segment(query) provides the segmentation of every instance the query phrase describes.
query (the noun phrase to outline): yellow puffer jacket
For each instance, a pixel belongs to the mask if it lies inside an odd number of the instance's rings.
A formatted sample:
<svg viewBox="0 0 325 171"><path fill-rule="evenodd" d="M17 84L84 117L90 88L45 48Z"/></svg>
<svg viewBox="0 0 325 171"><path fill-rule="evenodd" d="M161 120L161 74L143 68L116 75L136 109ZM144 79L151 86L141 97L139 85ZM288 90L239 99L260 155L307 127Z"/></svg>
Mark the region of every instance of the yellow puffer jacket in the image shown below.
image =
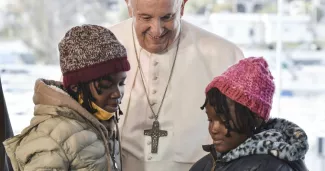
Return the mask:
<svg viewBox="0 0 325 171"><path fill-rule="evenodd" d="M58 82L39 80L36 81L34 98L35 108L34 116L29 127L25 128L21 134L7 140L3 143L13 166L15 171L32 171L43 170L41 171L54 170L59 171L63 170L86 171L114 171L119 169L115 169L115 165L121 169L121 164L119 149L118 133L115 129L116 124L113 119L106 122L100 122L91 114L80 105L64 91L58 87L60 87ZM113 164L112 157L114 152L116 164Z"/></svg>

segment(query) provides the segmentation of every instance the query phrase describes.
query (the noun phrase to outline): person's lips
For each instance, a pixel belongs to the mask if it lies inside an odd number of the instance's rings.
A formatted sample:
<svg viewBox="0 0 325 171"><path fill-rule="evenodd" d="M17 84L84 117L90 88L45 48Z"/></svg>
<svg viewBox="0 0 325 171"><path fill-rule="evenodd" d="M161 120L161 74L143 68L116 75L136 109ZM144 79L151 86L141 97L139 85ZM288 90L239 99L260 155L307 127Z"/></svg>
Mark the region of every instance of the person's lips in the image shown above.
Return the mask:
<svg viewBox="0 0 325 171"><path fill-rule="evenodd" d="M113 112L118 110L118 103L111 103L107 104L106 108L107 108L108 111Z"/></svg>
<svg viewBox="0 0 325 171"><path fill-rule="evenodd" d="M215 140L214 139L213 144L218 145L223 143L223 140Z"/></svg>

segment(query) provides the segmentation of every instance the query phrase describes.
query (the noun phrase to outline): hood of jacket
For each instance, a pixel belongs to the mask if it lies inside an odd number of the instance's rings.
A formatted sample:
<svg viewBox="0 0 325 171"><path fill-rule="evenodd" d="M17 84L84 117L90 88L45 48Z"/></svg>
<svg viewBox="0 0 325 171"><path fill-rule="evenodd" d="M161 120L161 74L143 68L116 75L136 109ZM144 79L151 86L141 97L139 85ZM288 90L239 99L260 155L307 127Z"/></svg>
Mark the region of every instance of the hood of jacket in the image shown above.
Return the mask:
<svg viewBox="0 0 325 171"><path fill-rule="evenodd" d="M94 127L104 135L105 139L109 139L109 134L108 130L115 129L111 126L114 124L110 124L110 127L107 126L108 124L99 121L94 115L90 113L68 94L64 88L62 83L57 81L48 80L42 79L38 79L35 84L34 92L33 101L35 105L35 109L34 116L42 115L37 112L37 108L42 105L65 107L71 109L76 112L72 113L60 112L61 115L78 120L86 120L91 123ZM33 120L30 123L37 122L38 117L34 117L37 121Z"/></svg>

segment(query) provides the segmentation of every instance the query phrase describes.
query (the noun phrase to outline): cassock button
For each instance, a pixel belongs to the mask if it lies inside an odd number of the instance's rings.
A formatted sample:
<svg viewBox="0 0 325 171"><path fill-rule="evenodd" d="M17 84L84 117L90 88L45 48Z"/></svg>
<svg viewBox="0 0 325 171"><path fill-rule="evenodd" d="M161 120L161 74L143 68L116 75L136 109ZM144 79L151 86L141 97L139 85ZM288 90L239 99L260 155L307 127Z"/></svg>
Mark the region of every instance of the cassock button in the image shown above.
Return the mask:
<svg viewBox="0 0 325 171"><path fill-rule="evenodd" d="M156 80L154 81L158 80L158 77L157 76L154 76L153 80Z"/></svg>
<svg viewBox="0 0 325 171"><path fill-rule="evenodd" d="M151 160L153 158L150 156L149 155L148 160Z"/></svg>
<svg viewBox="0 0 325 171"><path fill-rule="evenodd" d="M148 119L154 119L154 116L152 115L148 117L150 118Z"/></svg>
<svg viewBox="0 0 325 171"><path fill-rule="evenodd" d="M152 106L156 105L156 101L155 100L151 100L150 105Z"/></svg>
<svg viewBox="0 0 325 171"><path fill-rule="evenodd" d="M157 66L159 62L158 61L154 61L154 66Z"/></svg>
<svg viewBox="0 0 325 171"><path fill-rule="evenodd" d="M156 94L157 92L158 91L154 90L153 89L152 94Z"/></svg>
<svg viewBox="0 0 325 171"><path fill-rule="evenodd" d="M147 145L151 145L151 141L149 141L148 140Z"/></svg>

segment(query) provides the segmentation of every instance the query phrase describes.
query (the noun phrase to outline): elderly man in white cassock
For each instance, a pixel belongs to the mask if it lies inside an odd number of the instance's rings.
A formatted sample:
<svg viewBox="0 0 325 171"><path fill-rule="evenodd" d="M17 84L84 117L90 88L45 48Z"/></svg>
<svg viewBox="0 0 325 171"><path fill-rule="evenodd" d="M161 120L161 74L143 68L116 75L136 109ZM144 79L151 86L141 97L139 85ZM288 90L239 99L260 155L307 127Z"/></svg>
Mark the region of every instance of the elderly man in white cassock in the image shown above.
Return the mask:
<svg viewBox="0 0 325 171"><path fill-rule="evenodd" d="M131 68L128 74L125 93L121 107L124 114L119 122L120 126L122 146L123 166L123 171L188 171L193 164L205 154L202 148L203 144L211 143L207 129L209 124L200 108L205 99L204 88L216 75L220 74L243 57L241 50L233 44L226 40L191 24L181 19L186 1L182 0L126 0L131 18L109 28L126 48Z"/></svg>

